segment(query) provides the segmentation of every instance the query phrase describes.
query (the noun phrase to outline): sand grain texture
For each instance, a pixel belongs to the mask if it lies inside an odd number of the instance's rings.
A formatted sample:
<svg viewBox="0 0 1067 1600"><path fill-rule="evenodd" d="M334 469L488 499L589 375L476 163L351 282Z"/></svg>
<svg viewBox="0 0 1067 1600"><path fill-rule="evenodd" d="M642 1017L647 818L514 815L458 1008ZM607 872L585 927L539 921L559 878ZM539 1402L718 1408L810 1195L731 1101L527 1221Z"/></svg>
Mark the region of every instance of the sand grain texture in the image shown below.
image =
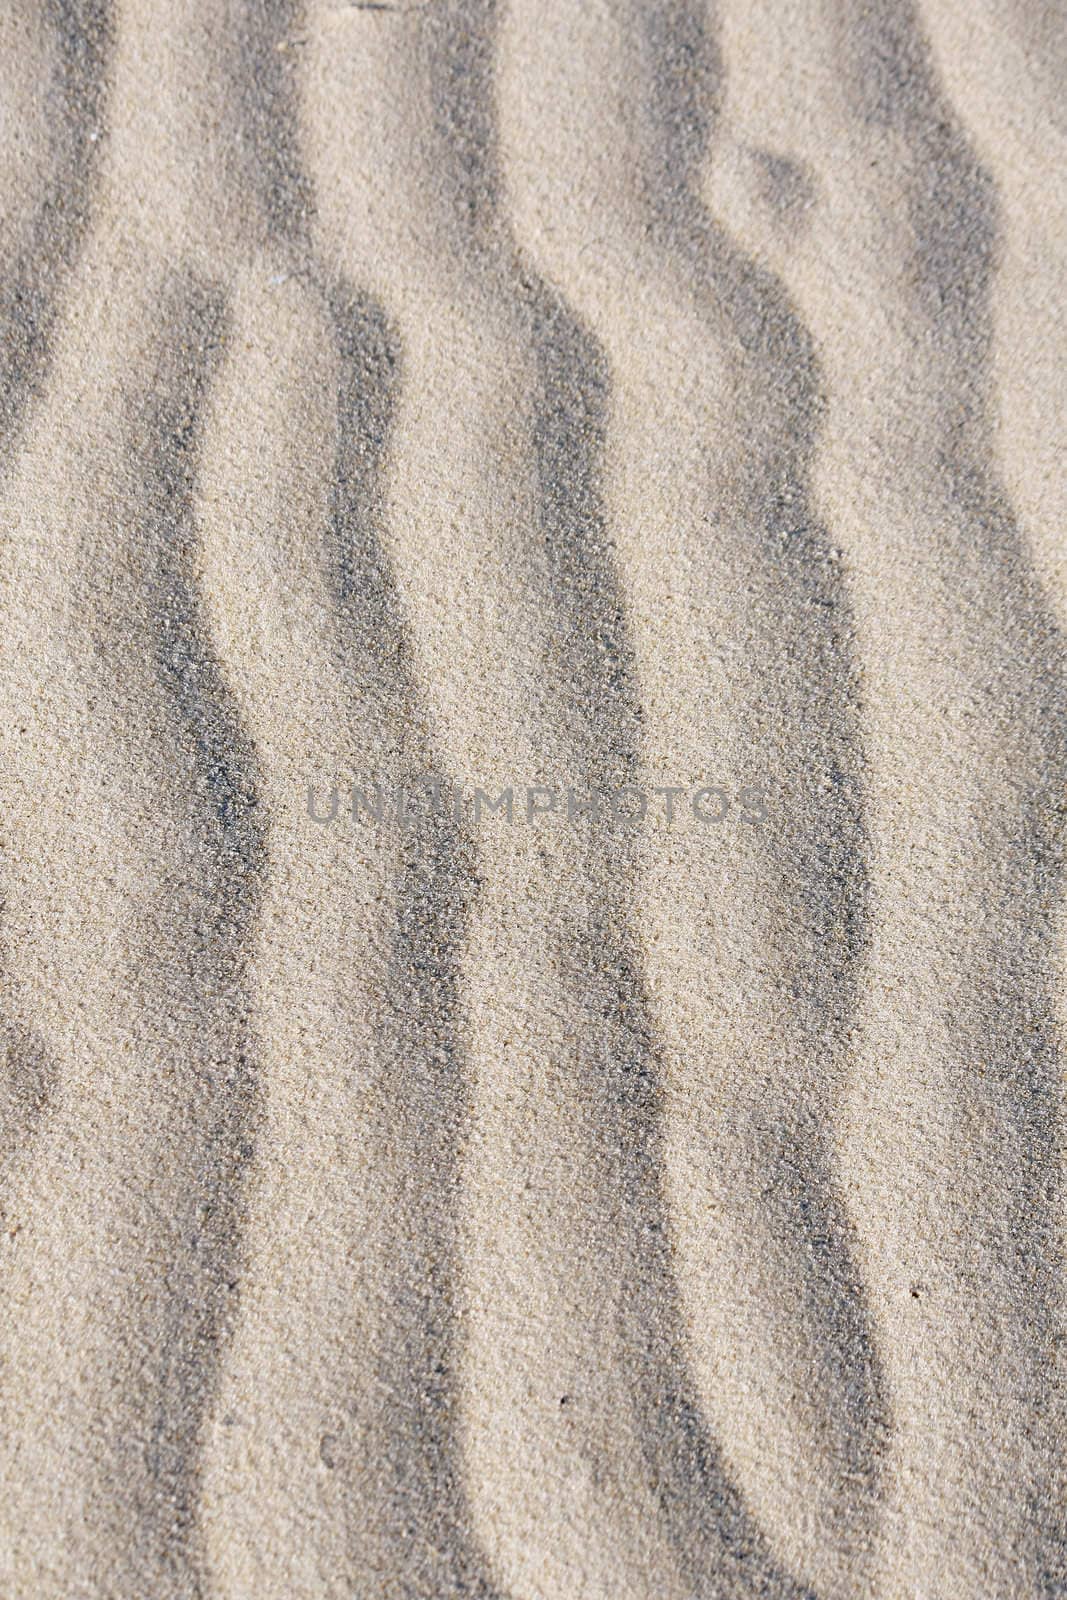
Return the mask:
<svg viewBox="0 0 1067 1600"><path fill-rule="evenodd" d="M9 0L0 20L0 1043L0 1592L14 1600L609 1600L1049 1600L1067 1593L1063 845L1067 787L1067 496L1064 491L1067 55L1056 1L386 0ZM567 803L624 785L651 801L640 823ZM476 813L473 790L514 791L514 815ZM700 821L688 796L721 790L727 815ZM556 791L554 809L528 817L529 785Z"/></svg>

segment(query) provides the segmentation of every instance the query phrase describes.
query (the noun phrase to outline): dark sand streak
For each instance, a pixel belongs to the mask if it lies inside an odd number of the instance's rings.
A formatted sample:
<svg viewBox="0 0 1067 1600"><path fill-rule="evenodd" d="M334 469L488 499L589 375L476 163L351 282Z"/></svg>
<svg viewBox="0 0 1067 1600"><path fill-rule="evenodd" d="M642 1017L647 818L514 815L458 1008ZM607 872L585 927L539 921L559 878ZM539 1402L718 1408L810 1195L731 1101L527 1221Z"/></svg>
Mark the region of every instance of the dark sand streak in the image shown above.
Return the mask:
<svg viewBox="0 0 1067 1600"><path fill-rule="evenodd" d="M591 833L585 869L595 889L586 924L570 931L580 965L599 976L606 1026L602 1058L585 1077L591 1123L603 1129L625 1229L628 1278L621 1298L629 1322L622 1338L631 1356L631 1403L643 1452L679 1561L696 1593L712 1578L730 1595L810 1597L779 1570L725 1467L693 1386L671 1255L669 1208L662 1190L661 1094L656 1039L648 1011L643 961L633 927L633 883L638 870L636 842L627 829L609 825ZM578 791L640 783L642 713L624 594L607 533L602 497L603 458L610 404L610 373L603 352L557 294L530 273L526 281L542 377L536 436L541 482L541 529L549 554L563 647L562 679L581 686L581 696L568 706Z"/></svg>
<svg viewBox="0 0 1067 1600"><path fill-rule="evenodd" d="M976 708L992 721L1009 720L1025 734L1025 765L1013 764L1010 797L989 801L980 835L989 917L981 930L946 929L939 954L954 1055L945 1062L953 1097L960 1094L961 1140L966 1079L999 1125L1003 1144L986 1184L988 1237L974 1247L990 1254L990 1269L1013 1285L1012 1304L1026 1307L1030 1369L1006 1374L1030 1418L1032 1459L1017 1464L1033 1495L1029 1558L1042 1594L1058 1593L1067 1579L1067 1513L1047 1519L1041 1508L1067 1504L1064 1448L1056 1408L1055 1350L1062 1314L1061 1263L1055 1241L1062 1197L1063 1055L1054 1016L1057 949L1054 902L1063 892L1063 845L1060 802L1067 785L1067 645L1049 610L995 463L990 299L998 247L999 209L995 186L965 137L931 63L918 12L908 0L857 10L851 0L839 19L843 75L857 116L901 139L906 155L898 173L914 239L910 300L913 315L930 331L928 373L934 383L939 426L929 447L946 513L937 528L942 558L956 581L952 605L945 608L947 648L969 663ZM971 1078L974 1062L986 1062L989 1071L979 1084Z"/></svg>
<svg viewBox="0 0 1067 1600"><path fill-rule="evenodd" d="M47 123L48 166L28 215L20 206L14 221L5 217L0 224L0 473L5 469L30 400L42 391L51 357L52 335L64 287L90 219L95 178L106 122L110 22L108 0L44 0L41 22L56 51L48 84L40 84L36 109Z"/></svg>
<svg viewBox="0 0 1067 1600"><path fill-rule="evenodd" d="M105 0L48 0L41 23L55 51L49 82L39 86L38 114L48 121L48 166L29 215L22 205L0 222L0 476L4 472L32 398L41 392L51 357L51 333L57 316L62 288L88 224L98 141L88 136L102 127L106 101L107 11ZM50 1101L59 1077L59 1065L35 1029L8 1015L2 1028L4 1062L0 1119L0 1172L5 1157L26 1146ZM7 963L0 940L0 965ZM0 1183L0 1218L5 1203Z"/></svg>
<svg viewBox="0 0 1067 1600"><path fill-rule="evenodd" d="M180 1193L186 1219L177 1254L165 1278L166 1308L156 1350L158 1364L148 1457L154 1490L176 1525L156 1536L173 1564L186 1543L198 1584L202 1554L195 1550L202 1424L214 1393L228 1329L236 1308L241 1263L242 1175L252 1154L257 1114L254 1050L247 1023L247 954L264 872L262 827L257 814L256 761L209 645L196 590L192 505L205 395L219 358L226 320L220 293L191 282L176 286L174 307L160 313L176 348L195 352L192 363L172 369L169 352L144 418L157 452L144 466L146 544L150 574L146 587L155 600L154 656L172 720L176 763L187 762L206 804L198 824L201 846L211 862L212 894L193 930L181 976L191 992L229 1014L231 1046L223 1060L190 1064L190 1130L197 1132L197 1158Z"/></svg>
<svg viewBox="0 0 1067 1600"><path fill-rule="evenodd" d="M419 1167L405 1176L397 1222L392 1338L381 1360L380 1381L391 1408L382 1468L395 1507L394 1547L411 1596L466 1595L486 1600L496 1595L468 1538L454 1427L457 1344L455 1261L456 1149L468 1110L459 1045L457 985L467 906L475 877L469 842L446 812L413 830L405 842L395 884L397 909L392 975L381 1025L381 1056L396 1062L395 1129L405 1149L419 1153ZM428 739L411 731L425 724L413 673L408 632L381 540L381 470L388 451L391 417L404 363L398 342L374 303L337 282L330 297L341 360L340 433L331 533L342 672L358 710L368 774L391 772L414 792L420 783L446 785L447 777ZM353 1529L358 1528L361 1506L351 1506Z"/></svg>
<svg viewBox="0 0 1067 1600"><path fill-rule="evenodd" d="M863 757L854 622L849 596L826 529L819 525L812 507L810 477L826 404L811 338L779 280L747 256L695 197L689 180L716 139L722 68L712 24L695 0L664 0L638 8L653 89L652 125L659 137L647 179L653 237L684 269L736 374L739 408L749 400L752 443L736 487L743 519L708 538L734 541L738 583L746 581L748 613L733 649L745 648L733 739L738 769L758 746L769 707L776 725L796 730L801 740L768 775L770 789L789 803L784 825L753 837L763 876L797 912L791 993L782 1000L799 1035L800 1056L816 1063L832 1039L829 1055L847 1055L847 1036L854 1025L868 941L868 844L863 816ZM827 1329L825 1353L847 1398L848 1437L841 1442L851 1472L875 1485L879 1439L887 1421L870 1318L830 1155L826 1105L813 1099L809 1119L797 1127L766 1128L768 1171L779 1188L771 1203L817 1268L806 1284L812 1316Z"/></svg>

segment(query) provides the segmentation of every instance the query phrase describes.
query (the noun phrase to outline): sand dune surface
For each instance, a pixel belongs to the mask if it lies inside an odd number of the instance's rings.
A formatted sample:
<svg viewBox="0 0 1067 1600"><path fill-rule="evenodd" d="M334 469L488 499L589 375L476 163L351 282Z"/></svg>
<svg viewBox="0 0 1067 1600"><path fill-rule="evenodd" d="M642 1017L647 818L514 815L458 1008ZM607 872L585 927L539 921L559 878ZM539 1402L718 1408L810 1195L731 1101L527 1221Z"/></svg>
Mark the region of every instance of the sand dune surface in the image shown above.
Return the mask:
<svg viewBox="0 0 1067 1600"><path fill-rule="evenodd" d="M1067 110L1063 18L1052 0L352 0L9 0L0 20L0 1593L19 1600L1047 1600L1067 1594L1064 834L1067 786Z"/></svg>

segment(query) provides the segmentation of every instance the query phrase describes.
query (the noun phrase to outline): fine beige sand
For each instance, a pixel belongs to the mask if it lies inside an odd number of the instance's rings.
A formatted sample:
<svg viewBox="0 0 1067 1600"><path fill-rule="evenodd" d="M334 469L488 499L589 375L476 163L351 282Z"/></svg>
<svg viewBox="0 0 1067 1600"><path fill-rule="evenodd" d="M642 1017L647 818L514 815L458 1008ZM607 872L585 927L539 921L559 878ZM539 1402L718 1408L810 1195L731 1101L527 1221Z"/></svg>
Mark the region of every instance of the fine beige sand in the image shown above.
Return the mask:
<svg viewBox="0 0 1067 1600"><path fill-rule="evenodd" d="M0 1600L1060 1600L1067 1595L1067 931L1067 11L1051 0L2 0L0 50Z"/></svg>

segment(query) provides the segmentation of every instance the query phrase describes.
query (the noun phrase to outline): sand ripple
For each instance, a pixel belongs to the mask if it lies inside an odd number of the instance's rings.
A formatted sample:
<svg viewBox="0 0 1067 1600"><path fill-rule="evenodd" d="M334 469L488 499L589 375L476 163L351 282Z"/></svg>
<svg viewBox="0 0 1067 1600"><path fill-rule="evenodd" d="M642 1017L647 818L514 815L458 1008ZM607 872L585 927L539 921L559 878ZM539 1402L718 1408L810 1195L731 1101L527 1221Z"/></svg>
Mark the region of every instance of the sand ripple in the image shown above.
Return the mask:
<svg viewBox="0 0 1067 1600"><path fill-rule="evenodd" d="M13 0L0 24L0 435L3 847L0 871L0 1589L14 1597L447 1597L518 1600L1052 1598L1067 1587L1063 1277L1063 797L1067 776L1063 512L1064 66L1049 6L897 0L328 3L324 0ZM562 798L620 785L760 793L767 815L701 827L685 809L627 828ZM351 816L349 785L516 792L514 821L444 804L406 827ZM538 822L521 814L532 784L562 797Z"/></svg>

